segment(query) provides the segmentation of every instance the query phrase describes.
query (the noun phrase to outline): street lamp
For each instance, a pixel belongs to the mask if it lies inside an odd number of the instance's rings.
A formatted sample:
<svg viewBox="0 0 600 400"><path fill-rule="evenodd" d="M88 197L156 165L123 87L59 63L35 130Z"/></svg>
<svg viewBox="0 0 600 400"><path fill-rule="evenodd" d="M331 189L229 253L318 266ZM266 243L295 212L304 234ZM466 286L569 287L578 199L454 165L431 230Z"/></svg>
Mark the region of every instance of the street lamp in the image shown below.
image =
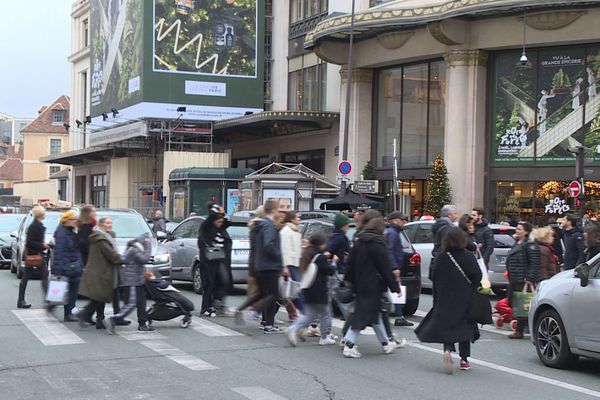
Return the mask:
<svg viewBox="0 0 600 400"><path fill-rule="evenodd" d="M347 75L345 107L345 113L343 133L342 161L347 160L348 156L349 126L349 119L350 105L352 85L353 63L352 57L354 37L355 2L355 0L352 0L350 33L347 68ZM346 190L346 181L341 181L341 195L345 194Z"/></svg>

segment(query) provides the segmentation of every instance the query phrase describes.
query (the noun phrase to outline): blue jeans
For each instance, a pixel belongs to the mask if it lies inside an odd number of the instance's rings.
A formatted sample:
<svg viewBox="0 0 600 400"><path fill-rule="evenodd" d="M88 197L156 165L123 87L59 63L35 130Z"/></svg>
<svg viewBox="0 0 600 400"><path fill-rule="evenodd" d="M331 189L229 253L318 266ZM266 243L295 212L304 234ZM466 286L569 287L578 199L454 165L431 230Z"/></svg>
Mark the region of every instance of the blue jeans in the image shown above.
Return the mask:
<svg viewBox="0 0 600 400"><path fill-rule="evenodd" d="M64 307L64 312L65 316L71 314L74 307L75 307L78 294L78 291L80 283L80 277L73 278L68 278L68 288L69 292L68 297L68 303Z"/></svg>
<svg viewBox="0 0 600 400"><path fill-rule="evenodd" d="M331 309L329 304L304 304L304 312L293 324L290 328L294 333L301 329L305 328L315 320L320 319L320 324L321 338L326 338L331 332Z"/></svg>
<svg viewBox="0 0 600 400"><path fill-rule="evenodd" d="M381 313L379 313L378 322L377 324L373 324L372 327L375 332L378 339L381 344L388 344L388 338L382 320ZM350 328L343 339L347 342L355 343L358 338L360 331L351 327Z"/></svg>

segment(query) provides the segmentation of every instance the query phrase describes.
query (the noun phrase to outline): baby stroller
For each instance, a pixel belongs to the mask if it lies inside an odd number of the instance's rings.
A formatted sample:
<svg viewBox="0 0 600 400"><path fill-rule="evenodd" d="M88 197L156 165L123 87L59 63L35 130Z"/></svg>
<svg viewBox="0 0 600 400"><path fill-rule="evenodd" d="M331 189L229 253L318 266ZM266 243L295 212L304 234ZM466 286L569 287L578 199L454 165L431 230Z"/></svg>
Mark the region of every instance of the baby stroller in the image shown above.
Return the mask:
<svg viewBox="0 0 600 400"><path fill-rule="evenodd" d="M496 311L493 313L493 317L495 317L495 327L500 328L506 323L510 323L512 330L516 330L517 321L512 314L512 309L509 304L508 298L504 298L499 300L495 306Z"/></svg>
<svg viewBox="0 0 600 400"><path fill-rule="evenodd" d="M187 328L191 323L191 313L194 309L194 304L187 298L177 291L170 289L158 289L150 283L146 281L145 288L148 298L156 302L147 310L148 324L151 325L153 320L162 321L170 320L182 315L185 316L180 322L180 327Z"/></svg>

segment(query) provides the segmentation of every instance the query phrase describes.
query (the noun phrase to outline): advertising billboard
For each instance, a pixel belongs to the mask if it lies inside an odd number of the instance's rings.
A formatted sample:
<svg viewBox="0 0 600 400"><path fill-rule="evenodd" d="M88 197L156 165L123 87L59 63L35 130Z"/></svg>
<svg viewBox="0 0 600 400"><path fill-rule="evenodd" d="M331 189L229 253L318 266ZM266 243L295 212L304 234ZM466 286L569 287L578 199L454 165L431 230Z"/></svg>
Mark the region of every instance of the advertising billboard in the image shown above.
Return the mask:
<svg viewBox="0 0 600 400"><path fill-rule="evenodd" d="M92 109L93 125L107 127L118 123L109 118L105 121L100 115L117 108L121 124L126 119L153 118L214 121L242 116L246 114L262 111L264 99L264 0L92 0L91 30L92 40ZM176 110L185 107L183 114Z"/></svg>

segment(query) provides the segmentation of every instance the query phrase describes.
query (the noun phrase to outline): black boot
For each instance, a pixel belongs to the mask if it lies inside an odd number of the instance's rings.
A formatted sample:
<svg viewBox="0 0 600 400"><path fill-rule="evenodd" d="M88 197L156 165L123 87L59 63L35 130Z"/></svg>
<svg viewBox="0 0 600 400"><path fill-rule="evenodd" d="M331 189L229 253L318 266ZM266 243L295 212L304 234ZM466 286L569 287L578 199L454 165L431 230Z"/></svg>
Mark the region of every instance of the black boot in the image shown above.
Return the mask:
<svg viewBox="0 0 600 400"><path fill-rule="evenodd" d="M96 329L105 329L104 321L104 317L101 317L97 316L96 321Z"/></svg>
<svg viewBox="0 0 600 400"><path fill-rule="evenodd" d="M24 308L26 309L31 307L31 304L26 303L25 298L24 300L27 283L28 282L25 282L21 281L19 287L18 299L17 306L19 308Z"/></svg>

